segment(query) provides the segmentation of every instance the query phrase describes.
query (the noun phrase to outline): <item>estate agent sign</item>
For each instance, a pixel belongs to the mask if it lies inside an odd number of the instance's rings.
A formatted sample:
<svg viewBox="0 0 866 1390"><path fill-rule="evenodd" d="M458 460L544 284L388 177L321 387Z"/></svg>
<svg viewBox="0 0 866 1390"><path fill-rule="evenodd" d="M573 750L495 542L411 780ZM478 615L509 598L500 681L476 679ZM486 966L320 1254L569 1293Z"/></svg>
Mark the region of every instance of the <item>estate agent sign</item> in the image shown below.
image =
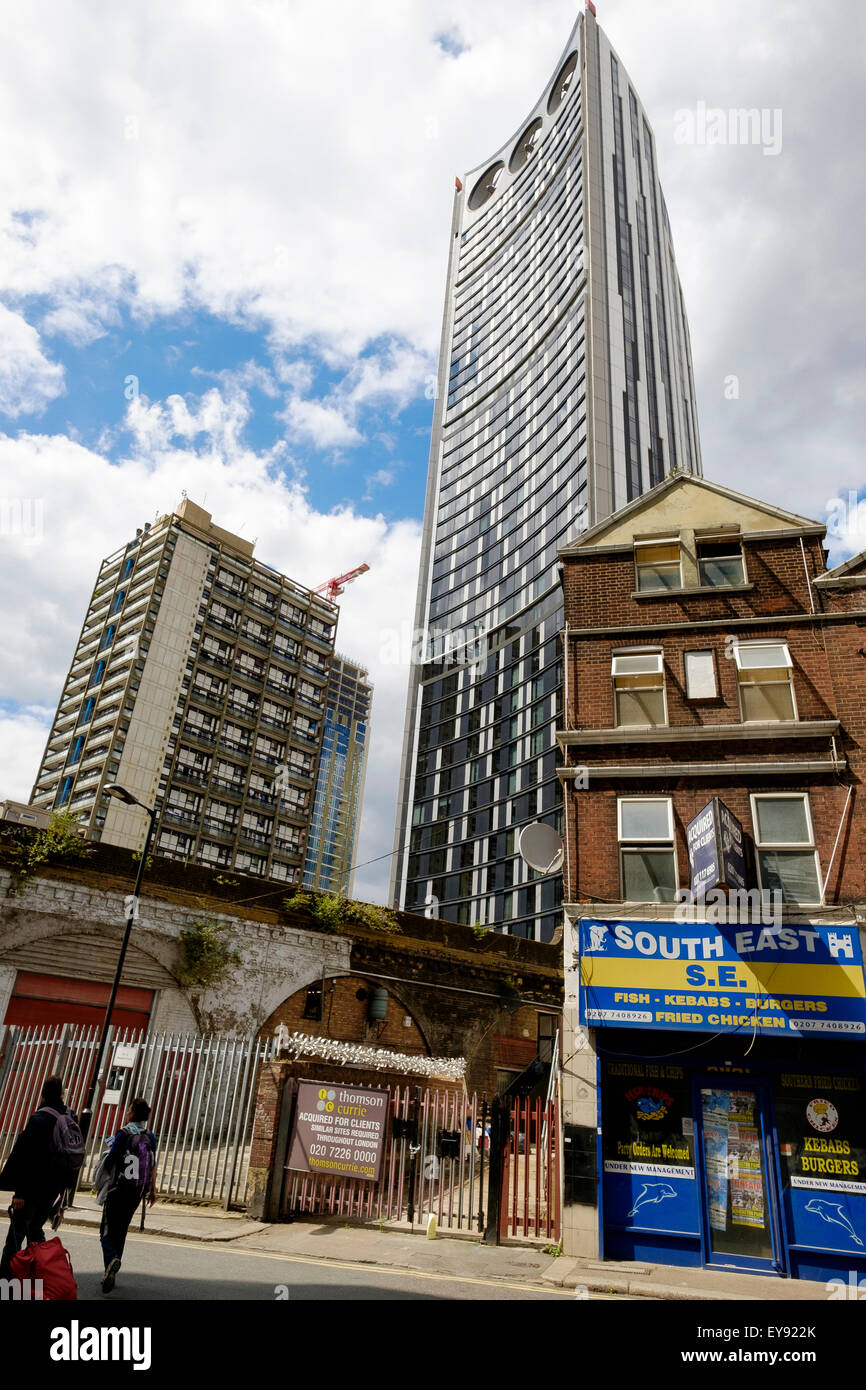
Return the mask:
<svg viewBox="0 0 866 1390"><path fill-rule="evenodd" d="M300 1081L287 1167L293 1171L379 1181L387 1125L388 1091L381 1089L369 1089L324 1082Z"/></svg>

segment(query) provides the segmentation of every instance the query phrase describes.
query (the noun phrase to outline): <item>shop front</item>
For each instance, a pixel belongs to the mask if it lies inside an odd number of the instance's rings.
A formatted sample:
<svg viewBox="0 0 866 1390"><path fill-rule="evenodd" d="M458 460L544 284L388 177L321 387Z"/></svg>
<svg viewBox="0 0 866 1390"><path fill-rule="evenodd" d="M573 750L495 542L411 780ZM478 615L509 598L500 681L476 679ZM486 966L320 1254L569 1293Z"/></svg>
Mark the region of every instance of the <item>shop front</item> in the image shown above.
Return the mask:
<svg viewBox="0 0 866 1390"><path fill-rule="evenodd" d="M596 1031L600 1103L599 1208L603 1256L822 1280L866 1273L866 1002L861 949L857 927L802 925L747 929L702 923L583 921L579 922L581 1023Z"/></svg>

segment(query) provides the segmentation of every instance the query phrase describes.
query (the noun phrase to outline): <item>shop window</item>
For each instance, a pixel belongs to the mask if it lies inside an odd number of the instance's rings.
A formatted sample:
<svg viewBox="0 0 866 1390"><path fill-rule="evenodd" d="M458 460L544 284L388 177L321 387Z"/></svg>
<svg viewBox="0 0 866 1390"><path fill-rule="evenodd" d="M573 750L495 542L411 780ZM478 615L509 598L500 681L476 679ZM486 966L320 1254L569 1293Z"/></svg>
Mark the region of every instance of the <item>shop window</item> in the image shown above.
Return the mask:
<svg viewBox="0 0 866 1390"><path fill-rule="evenodd" d="M670 798L618 798L618 830L623 900L629 902L673 902L679 885L674 837L672 803Z"/></svg>
<svg viewBox="0 0 866 1390"><path fill-rule="evenodd" d="M804 794L768 794L752 796L752 811L760 888L766 892L780 891L784 903L817 904L822 901L818 862L808 796Z"/></svg>
<svg viewBox="0 0 866 1390"><path fill-rule="evenodd" d="M612 659L612 674L615 696L615 723L617 727L643 726L664 726L667 722L663 662L661 651L645 651L616 655Z"/></svg>
<svg viewBox="0 0 866 1390"><path fill-rule="evenodd" d="M674 538L648 543L636 543L635 548L635 561L638 592L642 593L672 591L682 588L680 544L678 539Z"/></svg>
<svg viewBox="0 0 866 1390"><path fill-rule="evenodd" d="M686 698L690 700L713 699L717 697L718 691L714 653L710 650L703 651L688 651L684 653L684 666L686 693Z"/></svg>
<svg viewBox="0 0 866 1390"><path fill-rule="evenodd" d="M793 687L791 657L786 643L747 643L735 645L734 650L740 694L741 716L744 722L770 722L791 721L797 718Z"/></svg>
<svg viewBox="0 0 866 1390"><path fill-rule="evenodd" d="M741 585L745 583L745 568L741 542L737 539L697 541L697 550L698 564L701 585L707 587Z"/></svg>

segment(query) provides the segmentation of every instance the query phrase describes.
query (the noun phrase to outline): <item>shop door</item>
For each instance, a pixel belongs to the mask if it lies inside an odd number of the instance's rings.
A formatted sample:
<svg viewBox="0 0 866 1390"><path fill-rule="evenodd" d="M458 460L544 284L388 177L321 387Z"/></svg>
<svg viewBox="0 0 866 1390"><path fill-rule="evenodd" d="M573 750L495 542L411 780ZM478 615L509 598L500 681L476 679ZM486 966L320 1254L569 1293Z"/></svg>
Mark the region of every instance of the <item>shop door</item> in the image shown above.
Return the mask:
<svg viewBox="0 0 866 1390"><path fill-rule="evenodd" d="M697 1146L703 1177L703 1213L706 1264L714 1266L783 1273L780 1253L778 1191L772 1147L767 1138L772 1132L768 1095L762 1086L755 1084L720 1084L716 1078L699 1081L696 1099Z"/></svg>

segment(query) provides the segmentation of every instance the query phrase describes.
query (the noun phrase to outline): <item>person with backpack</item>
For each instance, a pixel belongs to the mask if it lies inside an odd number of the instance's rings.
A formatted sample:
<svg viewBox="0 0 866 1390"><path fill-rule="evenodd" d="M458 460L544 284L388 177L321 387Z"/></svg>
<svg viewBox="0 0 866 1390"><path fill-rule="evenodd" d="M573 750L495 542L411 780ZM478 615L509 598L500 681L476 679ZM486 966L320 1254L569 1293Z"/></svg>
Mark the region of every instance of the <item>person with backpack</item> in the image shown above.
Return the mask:
<svg viewBox="0 0 866 1390"><path fill-rule="evenodd" d="M103 1212L100 1235L105 1267L102 1291L107 1294L113 1289L121 1263L126 1238L134 1213L144 1199L152 1206L156 1199L155 1136L147 1127L151 1107L146 1100L139 1098L132 1101L125 1124L115 1137L111 1148L100 1165L96 1179L100 1198L104 1195Z"/></svg>
<svg viewBox="0 0 866 1390"><path fill-rule="evenodd" d="M40 1107L29 1119L23 1132L19 1135L0 1176L0 1190L11 1190L13 1194L10 1212L11 1222L0 1263L0 1278L10 1278L10 1262L26 1241L28 1246L45 1242L43 1226L55 1210L61 1212L64 1193L75 1185L84 1159L85 1143L76 1115L63 1103L63 1079L57 1075L47 1077L42 1089Z"/></svg>

